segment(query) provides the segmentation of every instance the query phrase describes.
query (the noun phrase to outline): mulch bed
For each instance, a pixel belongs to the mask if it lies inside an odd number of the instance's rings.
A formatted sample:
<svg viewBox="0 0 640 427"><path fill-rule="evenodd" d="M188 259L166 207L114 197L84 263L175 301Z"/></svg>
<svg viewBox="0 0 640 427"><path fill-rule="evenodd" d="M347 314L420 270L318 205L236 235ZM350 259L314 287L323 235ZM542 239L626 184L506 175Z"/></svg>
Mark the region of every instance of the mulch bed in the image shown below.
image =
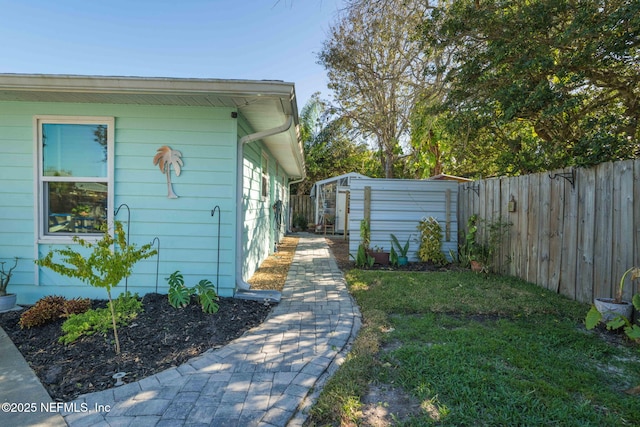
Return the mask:
<svg viewBox="0 0 640 427"><path fill-rule="evenodd" d="M331 251L340 269L345 272L351 269L355 268L355 263L349 255L348 241L341 236L326 236L326 240ZM364 270L400 271L420 271L424 272L435 271L445 271L458 268L453 265L442 266L435 266L434 264L421 262L412 262L404 266L396 266L375 264L371 267L361 268Z"/></svg>
<svg viewBox="0 0 640 427"><path fill-rule="evenodd" d="M228 298L219 298L220 310L214 314L203 313L199 305L194 303L183 309L175 309L168 304L167 295L147 294L143 299L143 312L128 326L118 329L122 351L120 355L115 354L112 332L106 336L98 334L81 338L73 344L65 345L58 343L61 331L62 320L44 326L21 330L18 324L21 311L0 313L0 325L21 352L52 398L57 401L70 401L82 394L112 388L115 382L111 375L117 372L127 372L124 382L133 382L183 363L209 349L221 347L264 321L272 309L272 304ZM251 280L252 288L281 290L299 239L294 235L285 239L279 247L279 251L272 255L264 262ZM341 270L346 271L355 266L348 256L348 242L337 236L327 240ZM413 263L401 270L430 271L439 270L428 264ZM93 308L104 307L107 302L95 299ZM374 269L392 270L390 267L374 266Z"/></svg>
<svg viewBox="0 0 640 427"><path fill-rule="evenodd" d="M0 312L0 325L21 352L52 398L57 401L70 401L82 394L112 388L115 382L111 375L117 372L126 372L125 382L133 382L183 363L209 349L223 346L249 329L262 323L272 309L273 304L229 298L220 298L218 313L206 315L196 303L182 309L175 309L168 304L167 295L148 294L142 299L144 311L129 325L118 329L122 353L116 356L113 341L113 334L86 336L69 345L57 343L61 333L62 320L44 326L21 330L18 323L22 311ZM104 301L92 301L94 308L106 305Z"/></svg>

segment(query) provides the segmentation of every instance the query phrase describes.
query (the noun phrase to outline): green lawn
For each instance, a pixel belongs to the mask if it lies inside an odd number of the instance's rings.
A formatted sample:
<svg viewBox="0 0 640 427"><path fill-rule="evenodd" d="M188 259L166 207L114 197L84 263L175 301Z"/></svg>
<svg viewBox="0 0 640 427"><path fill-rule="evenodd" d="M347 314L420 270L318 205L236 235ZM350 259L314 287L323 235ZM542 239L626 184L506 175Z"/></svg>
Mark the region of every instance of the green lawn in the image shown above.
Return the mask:
<svg viewBox="0 0 640 427"><path fill-rule="evenodd" d="M311 425L334 425L358 423L361 397L365 394L370 383L394 384L418 399L427 410L409 420L398 420L396 425L489 426L530 426L545 425L568 426L621 426L640 425L640 396L629 396L622 391L640 384L640 351L638 346L610 344L594 332L586 332L583 326L584 317L589 307L513 278L481 275L469 272L408 273L352 270L346 275L349 287L363 314L364 324L347 360L325 387L312 411Z"/></svg>

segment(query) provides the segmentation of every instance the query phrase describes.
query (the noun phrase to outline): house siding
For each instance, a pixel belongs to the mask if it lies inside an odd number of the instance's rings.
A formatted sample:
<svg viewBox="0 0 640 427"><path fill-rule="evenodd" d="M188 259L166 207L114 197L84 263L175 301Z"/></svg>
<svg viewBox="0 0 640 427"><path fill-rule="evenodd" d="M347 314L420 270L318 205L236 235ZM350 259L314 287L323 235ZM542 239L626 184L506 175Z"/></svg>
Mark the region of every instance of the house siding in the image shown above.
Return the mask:
<svg viewBox="0 0 640 427"><path fill-rule="evenodd" d="M60 276L46 269L35 270L33 259L56 247L51 245L35 245L34 190L34 140L33 117L37 115L113 116L115 120L114 209L123 204L129 205L131 217L129 241L138 245L152 242L156 238L160 240L159 271L157 277L158 291L167 292L166 277L177 269L184 274L186 283L192 285L204 278L216 283L218 226L216 217L210 216L214 207L219 205L221 213L220 242L219 291L222 296L232 296L235 286L236 151L238 122L230 117L231 109L223 108L97 104L35 103L0 102L0 195L0 260L19 256L21 260L9 287L9 291L18 293L18 303L28 304L45 295L104 297L104 290L95 290L84 284ZM152 162L157 149L164 144L182 152L184 167L178 178L172 169L171 180L178 199L168 199L166 178ZM142 294L156 290L156 257L138 263L128 281L128 290ZM126 222L127 212L122 207L115 220ZM124 282L114 292L124 291Z"/></svg>
<svg viewBox="0 0 640 427"><path fill-rule="evenodd" d="M246 280L252 276L265 258L276 250L276 246L285 235L289 202L289 196L288 177L272 155L261 141L255 141L245 145L243 151L243 209L244 213L242 242L244 255L243 264L243 279ZM273 206L277 200L282 200L282 225L279 229L275 225L275 216ZM264 156L267 160L267 175L268 189L266 199L262 195L262 170ZM251 133L247 124L241 121L239 125L241 137Z"/></svg>
<svg viewBox="0 0 640 427"><path fill-rule="evenodd" d="M458 227L457 222L457 203L458 181L439 181L384 179L354 179L350 185L350 205L349 228L351 232L349 250L352 255L356 255L360 241L360 223L364 216L364 187L371 187L370 223L370 247L379 246L389 253L391 246L390 234L394 234L402 244L410 239L409 260L413 262L418 261L417 252L419 245L420 232L416 229L420 220L426 217L434 217L440 224L443 230L442 251L449 259L450 251L457 252ZM449 225L448 240L445 230L447 221ZM450 205L447 210L447 200Z"/></svg>

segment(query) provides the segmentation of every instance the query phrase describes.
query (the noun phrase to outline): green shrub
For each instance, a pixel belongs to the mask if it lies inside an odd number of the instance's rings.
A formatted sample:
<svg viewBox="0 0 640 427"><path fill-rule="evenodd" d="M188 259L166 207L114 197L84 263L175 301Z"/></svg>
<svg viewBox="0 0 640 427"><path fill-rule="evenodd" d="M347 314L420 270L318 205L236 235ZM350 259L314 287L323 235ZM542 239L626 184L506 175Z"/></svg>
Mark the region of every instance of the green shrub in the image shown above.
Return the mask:
<svg viewBox="0 0 640 427"><path fill-rule="evenodd" d="M118 326L122 326L126 325L142 311L142 304L137 294L132 295L128 292L109 302L108 307L89 310L80 314L73 314L63 323L62 328L64 335L58 340L62 343L67 344L74 342L83 335L91 335L97 332L105 335L112 327L112 315L111 304L113 304L113 311L115 314L115 321Z"/></svg>
<svg viewBox="0 0 640 427"><path fill-rule="evenodd" d="M20 318L19 324L22 329L40 326L53 322L61 318L66 318L73 314L86 312L91 306L91 301L88 299L81 299L79 298L68 300L65 297L52 295L44 297L37 301L35 305L23 313Z"/></svg>
<svg viewBox="0 0 640 427"><path fill-rule="evenodd" d="M123 280L131 275L133 268L137 262L155 255L157 251L152 249L152 244L145 244L139 248L133 244L128 244L122 223L115 221L113 235L107 233L99 240L95 242L82 239L77 236L73 236L73 241L83 248L87 248L91 251L88 256L75 250L68 246L64 249L51 250L45 257L35 261L38 266L46 267L59 274L69 277L78 279L92 286L106 289L108 300L112 301L111 290ZM116 314L112 312L112 325L114 334L115 350L116 354L120 354L120 346L117 329ZM56 254L61 256L63 263L54 262L53 258Z"/></svg>
<svg viewBox="0 0 640 427"><path fill-rule="evenodd" d="M303 214L299 213L298 213L293 217L292 226L295 228L306 230L307 228L308 223L306 218Z"/></svg>
<svg viewBox="0 0 640 427"><path fill-rule="evenodd" d="M443 265L447 263L446 258L441 249L442 243L442 228L436 219L432 217L427 218L423 218L417 227L421 234L420 241L420 245L418 251L418 256L422 262L430 262L436 265Z"/></svg>
<svg viewBox="0 0 640 427"><path fill-rule="evenodd" d="M183 275L178 271L176 271L166 278L169 284L168 298L170 305L176 308L183 308L190 304L192 295L196 295L199 303L203 311L210 314L215 313L220 309L217 303L219 299L215 291L213 284L208 279L203 279L196 285L192 288L185 287Z"/></svg>

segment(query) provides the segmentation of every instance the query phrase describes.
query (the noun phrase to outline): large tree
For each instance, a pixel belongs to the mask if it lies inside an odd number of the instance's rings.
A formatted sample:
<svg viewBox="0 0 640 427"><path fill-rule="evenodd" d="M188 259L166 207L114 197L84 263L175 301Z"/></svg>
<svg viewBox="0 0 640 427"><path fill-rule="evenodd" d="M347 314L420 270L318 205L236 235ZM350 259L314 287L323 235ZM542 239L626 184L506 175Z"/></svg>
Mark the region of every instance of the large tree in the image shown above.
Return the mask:
<svg viewBox="0 0 640 427"><path fill-rule="evenodd" d="M454 0L445 3L430 15L423 26L426 45L455 49L456 61L448 73L449 92L441 110L453 144L453 166L470 165L469 173L517 174L571 165L590 165L605 161L622 159L640 155L638 142L640 111L640 2L632 0L533 0L528 2L513 0Z"/></svg>
<svg viewBox="0 0 640 427"><path fill-rule="evenodd" d="M307 178L295 188L296 194L308 194L311 187L316 181L351 172L358 172L370 176L378 175L372 160L372 153L365 145L354 142L350 122L347 118L337 115L326 100L321 99L319 93L315 93L302 109L300 115L300 135L304 147L307 170Z"/></svg>
<svg viewBox="0 0 640 427"><path fill-rule="evenodd" d="M402 152L401 143L408 143L411 112L419 101L437 96L441 88L438 71L432 75L426 72L429 66L436 71L441 69L430 55L425 52L418 30L430 9L429 2L422 0L349 0L343 15L331 28L318 59L328 72L329 82L340 115L353 123L361 138L374 142L377 148L380 161L386 177L393 177L395 164Z"/></svg>

